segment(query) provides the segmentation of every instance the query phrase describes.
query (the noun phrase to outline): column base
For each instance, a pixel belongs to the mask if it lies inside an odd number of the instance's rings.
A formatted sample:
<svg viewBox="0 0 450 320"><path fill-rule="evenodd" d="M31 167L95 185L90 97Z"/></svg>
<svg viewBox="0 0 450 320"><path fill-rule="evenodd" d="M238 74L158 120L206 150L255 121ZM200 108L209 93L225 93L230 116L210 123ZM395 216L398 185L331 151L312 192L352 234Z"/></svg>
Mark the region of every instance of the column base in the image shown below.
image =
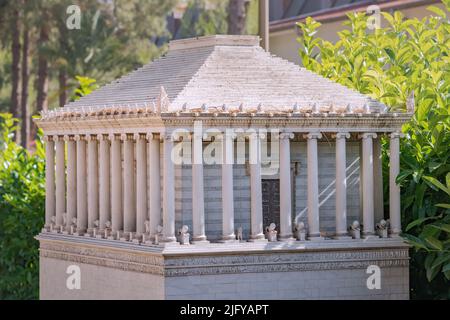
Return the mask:
<svg viewBox="0 0 450 320"><path fill-rule="evenodd" d="M377 235L371 233L367 234L368 233L362 235L362 239L367 240L372 240L379 239L381 238Z"/></svg>
<svg viewBox="0 0 450 320"><path fill-rule="evenodd" d="M191 244L196 245L206 245L210 243L210 241L206 240L193 240L192 239Z"/></svg>
<svg viewBox="0 0 450 320"><path fill-rule="evenodd" d="M164 244L167 243L178 243L176 238L175 236L172 236L168 237L162 237L159 242Z"/></svg>
<svg viewBox="0 0 450 320"><path fill-rule="evenodd" d="M319 235L320 236L310 236L306 239L309 241L324 241L325 239L325 238Z"/></svg>
<svg viewBox="0 0 450 320"><path fill-rule="evenodd" d="M161 241L159 244L159 246L166 247L178 247L182 245L178 242L174 241L169 242L165 242ZM188 244L185 245L188 246Z"/></svg>
<svg viewBox="0 0 450 320"><path fill-rule="evenodd" d="M82 230L83 229L79 230L76 230L76 233L75 231L74 235L79 236L84 236L86 234L86 230Z"/></svg>
<svg viewBox="0 0 450 320"><path fill-rule="evenodd" d="M210 242L208 241L206 236L204 235L200 235L202 236L194 236L192 240L192 244L209 244Z"/></svg>
<svg viewBox="0 0 450 320"><path fill-rule="evenodd" d="M217 241L219 242L217 243L230 244L235 244L240 243L240 241L235 239L222 239Z"/></svg>
<svg viewBox="0 0 450 320"><path fill-rule="evenodd" d="M388 236L388 238L393 238L398 239L402 238L401 235L401 233L390 233Z"/></svg>
<svg viewBox="0 0 450 320"><path fill-rule="evenodd" d="M285 242L297 241L296 240L292 235L281 235L278 237L278 241Z"/></svg>
<svg viewBox="0 0 450 320"><path fill-rule="evenodd" d="M338 236L334 236L333 239L338 240L350 240L354 239L350 236L346 235L336 235Z"/></svg>
<svg viewBox="0 0 450 320"><path fill-rule="evenodd" d="M268 242L268 239L265 238L264 234L260 234L256 235L251 235L249 240L248 238L248 242Z"/></svg>

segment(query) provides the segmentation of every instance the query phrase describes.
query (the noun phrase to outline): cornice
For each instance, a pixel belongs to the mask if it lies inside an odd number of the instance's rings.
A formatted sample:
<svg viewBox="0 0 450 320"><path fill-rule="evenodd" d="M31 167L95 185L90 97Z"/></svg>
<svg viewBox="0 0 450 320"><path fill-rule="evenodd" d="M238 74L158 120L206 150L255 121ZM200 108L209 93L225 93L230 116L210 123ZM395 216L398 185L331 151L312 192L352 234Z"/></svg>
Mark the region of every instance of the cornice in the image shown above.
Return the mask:
<svg viewBox="0 0 450 320"><path fill-rule="evenodd" d="M158 275L167 277L240 273L305 271L326 270L361 269L371 265L377 265L382 268L389 267L408 267L409 263L408 246L387 242L380 242L372 247L365 246L359 247L348 247L344 246L315 249L296 248L279 250L267 249L256 251L245 249L246 245L239 247L233 247L232 250L215 252L201 251L188 247L176 249L177 253L165 254L163 247L148 248L140 246L116 247L96 241L85 242L81 240L76 242L54 239L43 235L38 237L40 244L40 258L50 258L124 270Z"/></svg>
<svg viewBox="0 0 450 320"><path fill-rule="evenodd" d="M344 131L353 132L371 131L388 132L400 131L403 124L410 120L412 114L404 113L398 114L394 113L376 114L338 114L334 115L322 114L283 114L270 116L266 114L256 114L252 115L246 114L220 114L216 116L208 113L195 116L191 114L186 115L169 113L164 113L159 116L144 116L136 114L120 116L91 116L83 118L69 118L41 119L35 120L37 125L48 135L53 134L84 134L139 133L143 132L156 133L179 128L192 128L195 121L201 121L203 128L217 128L221 129L228 128L282 128L299 132L308 132L315 128L319 131L328 132Z"/></svg>

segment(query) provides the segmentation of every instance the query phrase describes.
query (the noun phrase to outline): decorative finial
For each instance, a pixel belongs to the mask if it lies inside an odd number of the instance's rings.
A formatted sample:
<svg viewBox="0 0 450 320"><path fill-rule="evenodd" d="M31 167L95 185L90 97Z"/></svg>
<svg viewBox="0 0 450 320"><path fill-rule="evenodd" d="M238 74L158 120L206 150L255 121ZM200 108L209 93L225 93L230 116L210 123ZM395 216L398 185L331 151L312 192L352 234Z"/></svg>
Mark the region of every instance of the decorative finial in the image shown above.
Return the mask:
<svg viewBox="0 0 450 320"><path fill-rule="evenodd" d="M329 113L334 114L336 113L336 109L334 103L331 103L329 110Z"/></svg>
<svg viewBox="0 0 450 320"><path fill-rule="evenodd" d="M299 111L299 107L298 103L295 103L293 107L293 111L294 113L298 113Z"/></svg>
<svg viewBox="0 0 450 320"><path fill-rule="evenodd" d="M346 113L353 113L353 110L351 105L349 104L347 104L346 111Z"/></svg>
<svg viewBox="0 0 450 320"><path fill-rule="evenodd" d="M320 113L319 108L317 104L318 103L314 103L312 107L312 112L313 114L317 114Z"/></svg>
<svg viewBox="0 0 450 320"><path fill-rule="evenodd" d="M371 113L370 107L368 103L365 103L363 107L363 112L367 114Z"/></svg>
<svg viewBox="0 0 450 320"><path fill-rule="evenodd" d="M262 105L260 102L257 107L257 113L261 113L262 111Z"/></svg>
<svg viewBox="0 0 450 320"><path fill-rule="evenodd" d="M159 95L157 99L156 106L157 104L157 112L159 113L163 112L167 112L169 108L170 103L169 98L164 87L162 86L161 86Z"/></svg>
<svg viewBox="0 0 450 320"><path fill-rule="evenodd" d="M187 103L184 103L182 106L182 112L186 112L187 110Z"/></svg>
<svg viewBox="0 0 450 320"><path fill-rule="evenodd" d="M206 104L202 104L201 109L201 111L205 113L208 112L208 108Z"/></svg>
<svg viewBox="0 0 450 320"><path fill-rule="evenodd" d="M242 102L239 106L239 112L243 112L244 111L244 107Z"/></svg>

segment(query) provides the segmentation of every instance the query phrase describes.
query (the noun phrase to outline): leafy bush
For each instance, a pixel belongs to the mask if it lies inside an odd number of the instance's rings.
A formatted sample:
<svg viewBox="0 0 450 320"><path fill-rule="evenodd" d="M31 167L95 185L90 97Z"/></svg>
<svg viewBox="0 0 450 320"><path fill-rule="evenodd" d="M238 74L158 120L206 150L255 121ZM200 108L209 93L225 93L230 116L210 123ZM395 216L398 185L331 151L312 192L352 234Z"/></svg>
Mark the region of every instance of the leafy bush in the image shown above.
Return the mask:
<svg viewBox="0 0 450 320"><path fill-rule="evenodd" d="M0 299L37 299L39 290L39 264L38 241L33 238L38 234L43 225L45 194L45 166L43 145L36 140L36 151L32 154L13 141L16 120L7 114L0 114L0 239Z"/></svg>
<svg viewBox="0 0 450 320"><path fill-rule="evenodd" d="M394 110L405 110L407 98L414 97L415 103L415 114L412 120L402 128L406 136L401 145L401 171L397 179L402 188L402 220L406 240L415 247L411 262L411 285L413 298L450 298L450 292L448 282L450 278L450 216L448 187L450 186L450 114L450 24L447 15L450 10L450 0L443 0L447 13L436 7L428 7L433 14L422 19L407 19L398 11L393 14L383 13L388 26L373 30L367 30L368 17L363 13L352 13L348 15L349 20L345 24L348 28L338 33L340 39L334 43L315 37L320 24L309 17L304 23L297 23L303 34L298 39L301 45L299 53L305 67L335 81L369 95L387 104ZM388 140L383 141L384 154L388 154ZM384 170L389 169L386 161L383 166Z"/></svg>

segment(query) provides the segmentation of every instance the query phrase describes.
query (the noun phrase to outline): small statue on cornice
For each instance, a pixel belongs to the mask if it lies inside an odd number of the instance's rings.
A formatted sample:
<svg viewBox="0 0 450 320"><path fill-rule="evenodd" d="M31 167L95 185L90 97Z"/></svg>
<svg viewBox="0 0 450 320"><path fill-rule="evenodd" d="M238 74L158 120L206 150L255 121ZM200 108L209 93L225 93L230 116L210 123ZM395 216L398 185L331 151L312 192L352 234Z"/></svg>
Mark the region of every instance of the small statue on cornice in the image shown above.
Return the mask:
<svg viewBox="0 0 450 320"><path fill-rule="evenodd" d="M361 236L360 225L359 221L356 220L350 225L349 230L351 234L354 239L360 239Z"/></svg>
<svg viewBox="0 0 450 320"><path fill-rule="evenodd" d="M277 240L277 236L276 225L275 223L271 223L270 225L266 227L266 238L267 238L269 242L276 242Z"/></svg>
<svg viewBox="0 0 450 320"><path fill-rule="evenodd" d="M306 230L305 225L303 221L300 221L300 222L296 224L295 229L296 236L297 240L301 241L305 241L306 239Z"/></svg>
<svg viewBox="0 0 450 320"><path fill-rule="evenodd" d="M183 225L179 230L179 238L180 244L184 245L189 244L190 244L190 234L188 233L189 229L190 228L186 225Z"/></svg>
<svg viewBox="0 0 450 320"><path fill-rule="evenodd" d="M237 240L239 241L243 241L243 229L241 226L237 229L236 236Z"/></svg>
<svg viewBox="0 0 450 320"><path fill-rule="evenodd" d="M386 220L382 219L381 219L379 223L376 224L376 228L378 235L382 238L387 238L388 236L388 225Z"/></svg>

